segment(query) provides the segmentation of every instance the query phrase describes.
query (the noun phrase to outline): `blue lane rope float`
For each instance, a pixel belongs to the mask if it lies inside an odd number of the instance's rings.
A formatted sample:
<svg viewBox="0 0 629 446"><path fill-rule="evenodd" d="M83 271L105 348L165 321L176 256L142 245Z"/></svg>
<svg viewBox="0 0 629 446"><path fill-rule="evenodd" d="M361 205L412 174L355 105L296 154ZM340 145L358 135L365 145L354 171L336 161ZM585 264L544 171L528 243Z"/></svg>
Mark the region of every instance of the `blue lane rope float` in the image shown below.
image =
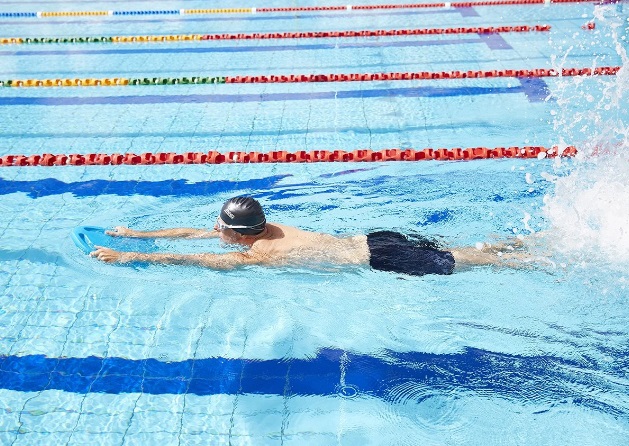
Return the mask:
<svg viewBox="0 0 629 446"><path fill-rule="evenodd" d="M38 13L36 12L15 12L11 13L7 12L0 12L0 17L12 18L17 17L38 17Z"/></svg>
<svg viewBox="0 0 629 446"><path fill-rule="evenodd" d="M180 10L146 10L142 11L113 11L112 15L116 16L123 15L121 16L130 15L179 15L181 14Z"/></svg>

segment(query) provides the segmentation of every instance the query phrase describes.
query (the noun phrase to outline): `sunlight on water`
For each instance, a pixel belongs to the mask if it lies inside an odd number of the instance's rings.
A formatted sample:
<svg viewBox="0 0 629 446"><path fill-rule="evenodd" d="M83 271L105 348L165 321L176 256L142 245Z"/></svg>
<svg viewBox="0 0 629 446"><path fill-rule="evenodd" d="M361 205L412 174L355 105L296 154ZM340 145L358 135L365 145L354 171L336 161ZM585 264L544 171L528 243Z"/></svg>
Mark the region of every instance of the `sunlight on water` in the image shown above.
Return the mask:
<svg viewBox="0 0 629 446"><path fill-rule="evenodd" d="M594 41L602 38L611 39L624 67L615 76L602 76L594 78L565 78L560 81L557 96L558 109L553 122L559 145L575 144L580 152L573 164L557 160L554 167L558 177L548 175L547 180L555 182L555 191L544 198L544 211L550 223L554 248L565 254L569 263L594 263L614 266L625 271L629 257L629 123L627 110L629 102L629 81L628 58L626 49L629 21L620 9L622 5L607 5L595 7L596 30L591 37ZM555 68L563 68L565 57L554 58ZM609 65L608 61L600 60L595 65ZM561 48L568 54L574 47ZM566 166L569 173L564 174Z"/></svg>

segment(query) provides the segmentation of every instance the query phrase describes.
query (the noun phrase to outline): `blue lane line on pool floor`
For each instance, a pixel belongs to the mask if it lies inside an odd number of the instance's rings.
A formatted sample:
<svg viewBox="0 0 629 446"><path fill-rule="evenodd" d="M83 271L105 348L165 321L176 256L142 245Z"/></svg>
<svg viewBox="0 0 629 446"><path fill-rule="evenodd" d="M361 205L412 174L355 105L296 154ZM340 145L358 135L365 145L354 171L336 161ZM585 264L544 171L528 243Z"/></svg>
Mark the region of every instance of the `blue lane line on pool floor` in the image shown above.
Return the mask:
<svg viewBox="0 0 629 446"><path fill-rule="evenodd" d="M53 178L49 178L31 181L13 181L0 178L0 195L22 192L27 193L30 198L38 198L67 193L71 193L77 197L90 197L108 194L123 196L139 195L156 197L167 196L206 196L237 190L265 190L276 186L278 182L291 175L284 174L243 181L218 180L214 181L190 182L186 180L142 181L131 180L123 181L93 180L67 183Z"/></svg>
<svg viewBox="0 0 629 446"><path fill-rule="evenodd" d="M446 354L384 352L381 356L359 355L335 349L321 349L314 358L256 360L221 358L212 358L170 362L148 359L135 360L120 358L48 358L42 355L0 356L0 388L14 391L31 392L58 390L80 394L93 393L121 394L125 393L218 395L254 394L288 396L302 396L360 395L380 398L392 402L417 402L442 393L462 395L469 392L506 398L537 405L573 404L616 415L623 409L592 397L599 389L601 395L608 393L613 385L605 376L623 375L625 370L615 370L612 365L605 365L605 371L593 370L582 364L551 356L518 356L469 348L460 353Z"/></svg>
<svg viewBox="0 0 629 446"><path fill-rule="evenodd" d="M352 90L319 92L240 94L180 95L105 96L87 97L0 97L0 106L13 106L26 105L49 106L102 105L110 104L139 105L173 103L235 103L312 100L328 100L401 97L406 98L433 97L431 98L466 96L508 94L524 93L530 102L540 102L541 98L546 98L549 93L547 84L540 78L537 82L529 82L513 87L432 87L394 88L363 90ZM442 80L436 82L448 82Z"/></svg>
<svg viewBox="0 0 629 446"><path fill-rule="evenodd" d="M231 130L227 129L207 130L169 131L168 129L161 131L156 129L146 130L141 133L137 131L126 129L122 131L113 130L106 132L82 132L78 130L70 131L62 129L43 131L35 128L28 133L16 131L13 133L6 131L1 135L6 143L10 137L22 141L26 139L93 139L100 138L110 140L116 138L130 138L137 141L146 138L185 138L189 140L183 144L188 147L190 139L209 138L244 138L259 137L264 136L274 138L278 138L278 129L274 126L263 128L259 127L253 130ZM294 127L290 128L282 127L281 136L296 135L311 135L317 133L329 133L341 135L382 135L394 133L399 134L401 130L397 127L376 126L364 127L331 127L311 127L305 128ZM455 128L461 130L463 126L469 131L491 131L494 127L491 122L485 121L468 122L460 125L442 123L438 124L419 123L405 125L403 132L451 131ZM403 118L403 112L398 111L388 115Z"/></svg>
<svg viewBox="0 0 629 446"><path fill-rule="evenodd" d="M484 34L480 34L479 37L491 50L509 50L514 48L506 42L502 36L498 33L488 33Z"/></svg>
<svg viewBox="0 0 629 446"><path fill-rule="evenodd" d="M0 177L0 195L7 195L15 193L26 193L29 198L36 199L69 193L77 197L92 197L104 195L161 197L168 196L180 197L193 196L201 196L206 197L227 192L268 191L261 194L273 200L278 198L277 193L273 189L279 186L281 181L292 175L284 174L243 181L232 181L226 180L191 182L182 179L178 180L148 181L124 180L120 181L106 180L101 179L75 182L64 182L54 178L48 178L27 181L7 180ZM510 195L510 199L517 199L522 195L529 197L545 194L545 187L539 187L532 191L525 182L521 191L514 190ZM348 180L345 184L364 187L369 185L376 186L386 182L387 178L377 177L371 180L362 180L357 183ZM307 186L312 186L313 183L290 184L292 188ZM493 191L488 199L493 199L497 196ZM401 194L406 194L406 190L402 190ZM506 199L500 197L500 202ZM426 177L421 180L427 182Z"/></svg>
<svg viewBox="0 0 629 446"><path fill-rule="evenodd" d="M521 78L520 80L524 93L527 97L530 102L537 102L554 101L555 99L550 96L551 94L547 84L542 78Z"/></svg>
<svg viewBox="0 0 629 446"><path fill-rule="evenodd" d="M427 10L392 11L380 10L374 10L367 12L337 13L305 14L295 14L279 13L275 15L269 14L243 14L225 15L217 17L197 17L190 15L181 16L177 18L165 17L158 19L140 19L130 18L138 16L115 16L119 17L129 17L125 19L113 19L109 17L97 16L91 16L79 17L69 20L65 17L61 20L46 20L36 19L31 21L25 20L15 20L0 21L0 25L17 25L22 26L35 25L35 26L90 22L96 24L137 23L192 22L250 21L263 21L282 20L291 21L297 19L315 19L328 18L355 19L361 16L428 15L458 14L462 17L480 17L475 8L458 8Z"/></svg>
<svg viewBox="0 0 629 446"><path fill-rule="evenodd" d="M482 34L476 39L464 38L458 39L399 41L344 43L327 43L283 45L235 46L217 47L213 46L201 47L182 47L174 46L166 48L160 48L145 46L141 48L84 49L50 50L28 50L0 51L0 56L4 57L21 56L53 56L92 55L153 54L209 53L271 52L278 51L298 51L371 48L388 47L415 47L472 44L486 44L492 50L513 49L498 33Z"/></svg>

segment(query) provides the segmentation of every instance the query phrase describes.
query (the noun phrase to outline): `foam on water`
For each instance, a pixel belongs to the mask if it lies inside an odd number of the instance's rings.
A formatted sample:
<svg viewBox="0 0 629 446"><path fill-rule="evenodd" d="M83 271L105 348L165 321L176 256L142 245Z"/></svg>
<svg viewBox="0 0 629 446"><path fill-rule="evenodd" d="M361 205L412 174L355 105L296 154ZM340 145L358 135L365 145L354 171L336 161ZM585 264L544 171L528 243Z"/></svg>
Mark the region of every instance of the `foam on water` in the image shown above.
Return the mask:
<svg viewBox="0 0 629 446"><path fill-rule="evenodd" d="M606 260L626 263L629 259L629 163L610 158L598 160L583 168L579 167L567 176L556 180L556 188L553 195L545 197L545 212L551 222L553 232L557 232L559 247L564 252L580 253L593 260Z"/></svg>
<svg viewBox="0 0 629 446"><path fill-rule="evenodd" d="M629 29L629 22L619 5L596 6L594 15L597 29L591 38L598 39L602 33L613 42L617 53L621 57L623 67L616 76L602 76L588 79L578 77L561 79L556 97L558 109L554 116L553 122L559 145L576 144L580 153L573 162L567 163L558 159L554 165L555 175L544 175L545 179L555 183L554 192L544 197L544 212L550 224L552 248L566 255L569 263L596 263L615 266L624 271L629 261L629 122L627 109L629 100L629 81L628 58L625 46ZM554 58L555 68L562 68L565 58ZM596 60L595 65L607 65L609 61ZM574 48L563 48L567 54ZM599 89L601 94L591 94ZM600 97L597 102L593 96Z"/></svg>

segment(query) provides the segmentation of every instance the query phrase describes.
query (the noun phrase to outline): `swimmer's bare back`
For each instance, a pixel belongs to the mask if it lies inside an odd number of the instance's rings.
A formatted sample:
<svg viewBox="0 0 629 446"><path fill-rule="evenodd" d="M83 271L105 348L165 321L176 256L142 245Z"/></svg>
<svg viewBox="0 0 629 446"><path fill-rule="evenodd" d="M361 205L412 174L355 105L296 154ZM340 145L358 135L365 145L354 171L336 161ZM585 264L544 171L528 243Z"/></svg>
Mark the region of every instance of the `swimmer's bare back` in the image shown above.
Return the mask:
<svg viewBox="0 0 629 446"><path fill-rule="evenodd" d="M369 251L367 243L367 237L363 235L348 237L336 237L329 234L306 231L295 227L272 223L267 223L267 235L254 242L249 251L251 255L259 256L263 263L284 264L296 264L314 262L320 262L336 264L352 264L357 265L369 263Z"/></svg>

